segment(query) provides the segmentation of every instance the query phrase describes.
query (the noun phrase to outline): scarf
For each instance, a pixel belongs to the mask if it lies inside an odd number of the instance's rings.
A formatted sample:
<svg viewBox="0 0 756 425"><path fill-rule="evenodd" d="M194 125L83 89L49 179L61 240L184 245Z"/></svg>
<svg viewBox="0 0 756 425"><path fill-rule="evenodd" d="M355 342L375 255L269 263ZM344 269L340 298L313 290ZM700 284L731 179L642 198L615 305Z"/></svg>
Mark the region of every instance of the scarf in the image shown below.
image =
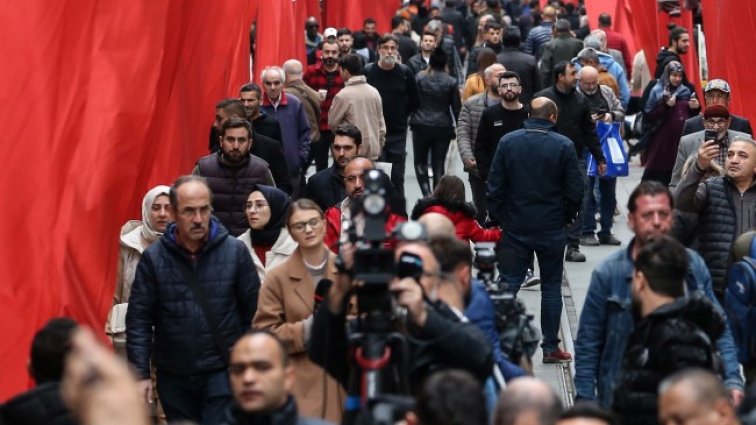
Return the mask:
<svg viewBox="0 0 756 425"><path fill-rule="evenodd" d="M260 191L269 205L271 215L268 223L261 230L250 229L250 233L252 246L272 246L278 238L282 228L285 226L285 222L290 203L289 195L277 188L265 185L257 185L252 191Z"/></svg>
<svg viewBox="0 0 756 425"><path fill-rule="evenodd" d="M163 234L156 231L153 226L150 220L150 213L154 202L157 197L161 195L169 196L170 187L165 185L158 185L147 192L143 199L142 206L142 220L143 224L141 232L146 241L151 244L157 240Z"/></svg>

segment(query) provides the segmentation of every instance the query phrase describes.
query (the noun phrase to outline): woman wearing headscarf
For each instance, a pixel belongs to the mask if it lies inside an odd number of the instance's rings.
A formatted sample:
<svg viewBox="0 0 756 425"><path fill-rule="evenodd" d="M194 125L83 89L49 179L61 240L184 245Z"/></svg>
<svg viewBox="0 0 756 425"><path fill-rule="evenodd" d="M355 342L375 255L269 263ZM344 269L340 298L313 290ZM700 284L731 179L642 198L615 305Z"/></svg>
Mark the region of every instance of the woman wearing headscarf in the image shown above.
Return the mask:
<svg viewBox="0 0 756 425"><path fill-rule="evenodd" d="M113 306L106 322L106 332L111 338L116 352L125 356L126 341L125 320L127 306L138 263L144 251L161 237L169 223L173 221L173 214L169 199L170 186L160 185L149 190L142 200L142 220L130 220L121 228L119 261L116 287L113 300Z"/></svg>
<svg viewBox="0 0 756 425"><path fill-rule="evenodd" d="M318 417L334 423L340 423L345 394L340 384L324 370L309 359L306 349L312 330L316 287L322 279L337 280L336 255L330 252L324 242L326 225L323 212L317 204L309 199L304 198L292 202L285 221L293 239L298 243L298 247L286 261L269 271L260 291L257 310L253 323L254 329L268 329L283 341L297 376L291 392L296 401L300 416Z"/></svg>
<svg viewBox="0 0 756 425"><path fill-rule="evenodd" d="M255 189L250 193L246 202L245 211L250 229L238 237L245 245L249 251L256 267L259 279L262 284L268 270L285 261L292 253L296 249L297 245L291 237L285 225L285 219L289 209L290 201L289 195L281 190L271 186L257 185Z"/></svg>
<svg viewBox="0 0 756 425"><path fill-rule="evenodd" d="M696 113L698 109L697 102L693 102L695 109L690 106L694 94L684 83L684 70L682 64L676 61L671 61L665 67L662 75L652 89L644 107L645 119L658 124L652 134L649 144L641 158L646 166L641 180L657 180L666 186L670 183L684 124L687 119Z"/></svg>

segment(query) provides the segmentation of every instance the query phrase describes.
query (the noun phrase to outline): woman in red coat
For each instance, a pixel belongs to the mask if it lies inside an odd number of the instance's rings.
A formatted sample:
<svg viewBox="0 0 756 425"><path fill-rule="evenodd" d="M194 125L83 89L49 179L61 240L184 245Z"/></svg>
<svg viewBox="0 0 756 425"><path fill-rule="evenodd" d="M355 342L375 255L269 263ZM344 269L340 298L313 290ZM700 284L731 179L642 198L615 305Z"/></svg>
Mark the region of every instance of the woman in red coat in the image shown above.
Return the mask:
<svg viewBox="0 0 756 425"><path fill-rule="evenodd" d="M457 237L462 240L469 242L499 242L502 232L500 228L483 229L475 219L476 210L473 204L465 202L465 191L464 182L458 177L451 175L446 175L441 178L430 196L418 200L411 214L411 219L416 220L424 214L432 212L440 213L447 217L454 223Z"/></svg>

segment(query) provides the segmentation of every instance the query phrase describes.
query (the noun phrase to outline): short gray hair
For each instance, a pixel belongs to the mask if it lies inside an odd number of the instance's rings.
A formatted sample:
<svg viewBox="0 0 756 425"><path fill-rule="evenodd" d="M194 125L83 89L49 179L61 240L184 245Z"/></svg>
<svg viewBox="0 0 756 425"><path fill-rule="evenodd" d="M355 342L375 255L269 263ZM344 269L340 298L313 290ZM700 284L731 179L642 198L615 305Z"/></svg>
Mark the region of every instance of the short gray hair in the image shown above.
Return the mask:
<svg viewBox="0 0 756 425"><path fill-rule="evenodd" d="M303 67L302 63L296 59L290 59L285 61L283 65L283 69L286 75L291 75L299 77L302 75Z"/></svg>
<svg viewBox="0 0 756 425"><path fill-rule="evenodd" d="M497 67L501 67L502 71L506 71L506 67L503 65L499 63L495 63L485 68L484 73L484 78L491 78L493 75L494 71Z"/></svg>
<svg viewBox="0 0 756 425"><path fill-rule="evenodd" d="M282 83L286 81L286 76L284 71L281 67L277 66L269 66L264 68L262 72L260 77L263 82L265 77L266 73L270 71L274 71L278 73L282 81Z"/></svg>

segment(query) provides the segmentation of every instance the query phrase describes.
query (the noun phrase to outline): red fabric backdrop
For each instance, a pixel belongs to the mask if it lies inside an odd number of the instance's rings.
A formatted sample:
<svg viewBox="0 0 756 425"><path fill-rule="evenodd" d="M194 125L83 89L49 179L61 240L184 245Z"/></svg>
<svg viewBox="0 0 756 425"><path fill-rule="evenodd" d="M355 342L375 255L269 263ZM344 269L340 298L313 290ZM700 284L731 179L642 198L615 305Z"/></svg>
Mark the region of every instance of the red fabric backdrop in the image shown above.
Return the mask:
<svg viewBox="0 0 756 425"><path fill-rule="evenodd" d="M32 334L51 317L65 314L100 330L112 301L120 227L127 219L138 218L142 196L152 185L171 182L176 176L189 172L195 160L207 152L207 138L216 100L236 93L240 84L248 80L249 50L248 32L252 12L249 0L230 0L209 4L203 0L177 0L117 2L93 0L58 2L28 0L5 9L0 20L4 38L0 46L0 79L4 82L0 93L0 118L5 133L4 166L0 168L0 192L5 197L3 219L0 223L0 318L3 339L0 345L0 401L30 386L25 368Z"/></svg>
<svg viewBox="0 0 756 425"><path fill-rule="evenodd" d="M376 24L379 34L390 32L391 26L391 19L402 4L397 0L324 0L323 17L326 27L334 27L336 28L347 27L353 30L361 30L363 26L363 20L368 17L372 17L376 20Z"/></svg>
<svg viewBox="0 0 756 425"><path fill-rule="evenodd" d="M285 60L296 58L306 66L306 54L304 42L304 22L311 9L311 0L282 1L260 0L257 12L257 23L256 46L253 79L259 82L260 73L266 66L281 66ZM312 14L318 16L317 12Z"/></svg>

